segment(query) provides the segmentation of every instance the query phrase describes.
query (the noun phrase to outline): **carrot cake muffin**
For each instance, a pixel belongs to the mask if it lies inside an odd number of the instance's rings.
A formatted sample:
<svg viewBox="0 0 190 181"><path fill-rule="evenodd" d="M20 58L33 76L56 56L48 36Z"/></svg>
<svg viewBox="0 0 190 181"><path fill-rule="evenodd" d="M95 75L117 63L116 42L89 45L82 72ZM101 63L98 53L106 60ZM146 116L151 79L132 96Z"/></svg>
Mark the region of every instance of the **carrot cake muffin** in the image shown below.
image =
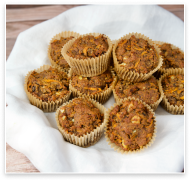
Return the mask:
<svg viewBox="0 0 190 181"><path fill-rule="evenodd" d="M92 95L103 92L104 91L108 89L111 85L113 81L113 78L110 70L106 70L104 73L97 76L91 77L84 77L77 75L74 72L71 79L72 80L71 83L73 87L82 93L86 94L87 95Z"/></svg>
<svg viewBox="0 0 190 181"><path fill-rule="evenodd" d="M109 37L103 34L95 33L92 33L88 34L82 35L70 41L63 47L61 52L69 64L73 71L74 72L78 75L80 75L86 77L90 77L102 74L104 72L108 69L108 65L110 61L111 52L112 48L112 42Z"/></svg>
<svg viewBox="0 0 190 181"><path fill-rule="evenodd" d="M161 45L158 46L160 47L161 51L160 55L161 55L163 59L163 63L161 67L162 68L168 69L169 68L184 68L184 55L178 48L174 49L172 49L171 44L165 43Z"/></svg>
<svg viewBox="0 0 190 181"><path fill-rule="evenodd" d="M63 68L67 68L71 67L69 65L62 55L61 52L62 47L70 40L74 38L75 37L71 36L66 38L62 37L61 36L60 40L57 40L57 39L52 42L51 45L51 51L50 53L52 60L62 68L65 69Z"/></svg>
<svg viewBox="0 0 190 181"><path fill-rule="evenodd" d="M100 110L96 107L87 99L84 100L83 98L74 98L73 101L66 105L60 108L58 118L59 124L64 130L67 134L74 134L74 135L79 137L91 132L102 124L104 119L104 115L102 114L101 114Z"/></svg>
<svg viewBox="0 0 190 181"><path fill-rule="evenodd" d="M122 39L118 44L115 51L118 63L127 70L132 71L136 71L134 72L146 74L155 69L158 65L159 59L156 51L154 47L148 43L148 41L141 38L137 38L133 35L129 38L131 39Z"/></svg>
<svg viewBox="0 0 190 181"><path fill-rule="evenodd" d="M121 79L118 81L115 87L115 92L117 95L119 99L123 99L130 96L130 97L134 97L137 98L150 105L150 104L154 104L155 102L159 100L160 96L159 88L158 87L158 83L155 77L151 76L152 77L147 80L142 82L136 83L132 83L125 80L121 80Z"/></svg>
<svg viewBox="0 0 190 181"><path fill-rule="evenodd" d="M169 75L162 80L162 82L161 82L164 94L168 100L169 104L174 106L177 105L177 106L184 105L184 75L180 74L176 75Z"/></svg>
<svg viewBox="0 0 190 181"><path fill-rule="evenodd" d="M73 58L79 59L83 59L99 57L101 55L107 52L109 45L108 47L108 43L107 38L102 35L96 36L97 37L90 35L86 35L88 36L80 37L75 40L74 44L67 50L67 55Z"/></svg>
<svg viewBox="0 0 190 181"><path fill-rule="evenodd" d="M114 143L122 149L122 150L127 151L133 151L141 149L149 143L153 137L154 131L155 122L153 112L152 112L142 103L136 100L125 100L120 106L118 105L113 108L109 114L109 118L106 133L107 137L109 138L112 143Z"/></svg>
<svg viewBox="0 0 190 181"><path fill-rule="evenodd" d="M62 98L67 94L69 93L69 82L68 77L66 73L55 68L50 67L48 70L45 70L39 73L38 73L35 71L34 70L28 78L27 87L28 92L30 93L37 98L45 102L48 102L55 101Z"/></svg>

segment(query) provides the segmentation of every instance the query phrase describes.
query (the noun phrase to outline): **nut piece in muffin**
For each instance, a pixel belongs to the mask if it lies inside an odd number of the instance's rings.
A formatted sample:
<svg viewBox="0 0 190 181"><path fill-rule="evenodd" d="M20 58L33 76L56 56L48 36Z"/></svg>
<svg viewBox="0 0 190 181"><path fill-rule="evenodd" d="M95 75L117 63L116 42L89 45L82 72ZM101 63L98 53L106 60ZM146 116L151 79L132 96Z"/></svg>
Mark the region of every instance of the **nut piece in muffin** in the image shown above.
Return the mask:
<svg viewBox="0 0 190 181"><path fill-rule="evenodd" d="M162 82L161 82L164 94L168 100L170 104L171 105L175 106L175 105L179 106L182 105L183 107L184 103L184 75L180 74L176 75L169 75L162 80Z"/></svg>
<svg viewBox="0 0 190 181"><path fill-rule="evenodd" d="M51 51L50 53L52 60L62 68L65 69L63 68L67 68L71 67L69 65L62 55L61 52L62 47L70 40L74 38L75 37L72 36L68 37L61 37L60 40L57 40L57 39L52 42L51 45Z"/></svg>
<svg viewBox="0 0 190 181"><path fill-rule="evenodd" d="M39 73L38 73L35 71L32 72L28 79L27 85L27 89L32 95L41 100L45 102L48 102L55 101L62 98L67 94L69 93L69 82L68 77L66 73L55 68L50 67L48 70L45 70Z"/></svg>
<svg viewBox="0 0 190 181"><path fill-rule="evenodd" d="M144 106L144 104L136 100L125 100L120 106L118 105L113 108L110 113L107 128L106 134L112 143L114 143L122 149L122 150L127 151L133 151L138 150L147 145L153 137L154 131L154 125L155 127L153 113L148 110L148 108Z"/></svg>
<svg viewBox="0 0 190 181"><path fill-rule="evenodd" d="M111 85L113 81L113 78L110 70L106 70L104 73L97 76L91 77L83 77L74 73L73 74L71 80L72 80L71 83L73 87L82 93L86 94L87 95L92 95L103 92L104 91L108 89Z"/></svg>
<svg viewBox="0 0 190 181"><path fill-rule="evenodd" d="M107 38L102 35L96 36L97 37L90 35L86 35L88 36L80 37L77 39L75 41L71 47L67 50L67 55L73 58L79 59L83 59L92 58L98 57L107 52L108 48L108 43Z"/></svg>
<svg viewBox="0 0 190 181"><path fill-rule="evenodd" d="M134 71L138 73L148 74L146 73L148 73L157 67L159 61L157 53L154 47L148 43L148 41L141 38L136 38L133 34L130 39L124 39L119 42L117 46L115 51L117 59L117 60L120 65L121 66L130 71Z"/></svg>
<svg viewBox="0 0 190 181"><path fill-rule="evenodd" d="M87 99L85 100L81 98L77 98L73 100L73 101L66 105L60 108L58 118L60 126L65 130L67 134L74 134L74 135L79 137L91 132L98 127L103 123L104 116L97 107L96 107Z"/></svg>
<svg viewBox="0 0 190 181"><path fill-rule="evenodd" d="M159 45L159 46L161 50L160 56L161 55L163 59L163 63L161 67L162 68L168 69L169 68L184 68L184 54L178 49L180 48L174 49L172 49L171 44L163 43L165 44Z"/></svg>
<svg viewBox="0 0 190 181"><path fill-rule="evenodd" d="M132 83L125 80L121 80L121 79L118 81L115 87L115 91L117 95L120 99L123 99L130 96L131 97L137 98L150 105L155 103L155 102L159 100L160 96L159 87L158 88L158 83L155 77L151 76L152 77L147 80L142 82L136 83Z"/></svg>

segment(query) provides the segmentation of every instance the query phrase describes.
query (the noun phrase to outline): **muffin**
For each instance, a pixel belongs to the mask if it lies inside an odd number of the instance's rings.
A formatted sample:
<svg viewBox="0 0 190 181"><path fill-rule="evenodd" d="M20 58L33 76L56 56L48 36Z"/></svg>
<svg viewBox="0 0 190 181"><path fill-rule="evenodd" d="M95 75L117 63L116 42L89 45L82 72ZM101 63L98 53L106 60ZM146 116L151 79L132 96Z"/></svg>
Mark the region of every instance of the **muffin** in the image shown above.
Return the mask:
<svg viewBox="0 0 190 181"><path fill-rule="evenodd" d="M69 87L72 92L72 95L75 97L84 96L89 97L92 99L96 100L102 104L106 102L110 96L117 80L117 78L114 73L111 69L106 70L105 72L99 75L91 77L86 77L80 76L72 72L72 68L69 73L69 77L71 77L71 81Z"/></svg>
<svg viewBox="0 0 190 181"><path fill-rule="evenodd" d="M151 108L155 111L161 101L163 97L163 95L161 95L160 90L161 89L158 85L158 82L154 76L151 76L148 80L136 83L132 83L125 80L121 80L121 79L118 81L113 91L116 102L117 102L122 99L129 97L132 97L137 98L141 100L147 104L151 106Z"/></svg>
<svg viewBox="0 0 190 181"><path fill-rule="evenodd" d="M126 153L140 151L146 148L152 144L155 138L156 128L156 122L155 117L153 111L149 106L138 99L133 98L129 97L130 98L126 98L122 101L116 104L110 109L106 112L106 125L105 132L108 143L117 151L122 153Z"/></svg>
<svg viewBox="0 0 190 181"><path fill-rule="evenodd" d="M163 63L160 69L159 68L157 72L156 71L156 75L159 79L162 74L167 72L168 69L175 68L184 68L184 52L182 50L175 46L171 44L163 42L155 41L155 44L157 44L161 51L160 54L163 59Z"/></svg>
<svg viewBox="0 0 190 181"><path fill-rule="evenodd" d="M70 41L64 46L62 50L62 54L65 58L73 70L73 72L79 75L86 77L90 77L102 74L104 72L108 69L108 66L110 59L112 47L112 43L110 39L105 35L96 33L92 33L84 35L83 35Z"/></svg>
<svg viewBox="0 0 190 181"><path fill-rule="evenodd" d="M62 103L66 102L69 98L71 93L69 90L69 80L66 72L60 70L54 67L48 66L50 65L45 65L34 71L30 71L27 75L25 79L25 83L24 87L28 97L31 103L46 112L51 112L56 110Z"/></svg>
<svg viewBox="0 0 190 181"><path fill-rule="evenodd" d="M73 144L83 147L87 147L92 145L96 143L101 137L102 136L105 123L104 118L105 109L102 105L91 99L88 99L83 97L79 97L72 100L62 105L56 112L56 120L58 128L65 140Z"/></svg>
<svg viewBox="0 0 190 181"><path fill-rule="evenodd" d="M159 83L161 86L161 91L162 91L164 95L163 100L161 104L165 110L169 112L172 114L184 114L184 69L170 69L168 72L161 76L160 80L159 78Z"/></svg>
<svg viewBox="0 0 190 181"><path fill-rule="evenodd" d="M58 67L62 69L64 69L69 70L70 66L69 65L63 56L62 57L61 51L62 47L69 41L76 37L81 36L77 33L68 31L65 31L55 35L51 40L48 49L48 56L50 61L53 66Z"/></svg>
<svg viewBox="0 0 190 181"><path fill-rule="evenodd" d="M139 82L145 80L146 80L155 72L161 67L162 63L162 59L160 55L159 54L160 50L157 46L153 44L152 40L145 36L137 33L130 33L121 38L122 39L117 40L113 48L113 53L115 72L116 70L117 74L121 79L130 81L131 82Z"/></svg>

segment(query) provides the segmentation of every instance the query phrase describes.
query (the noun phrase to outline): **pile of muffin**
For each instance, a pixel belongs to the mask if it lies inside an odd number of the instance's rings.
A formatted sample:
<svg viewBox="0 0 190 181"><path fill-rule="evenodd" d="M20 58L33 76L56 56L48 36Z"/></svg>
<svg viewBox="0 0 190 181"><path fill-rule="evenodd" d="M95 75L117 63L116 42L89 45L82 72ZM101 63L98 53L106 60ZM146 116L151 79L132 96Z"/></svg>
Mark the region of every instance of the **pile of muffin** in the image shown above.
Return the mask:
<svg viewBox="0 0 190 181"><path fill-rule="evenodd" d="M83 147L87 147L96 143L101 137L104 132L108 142L116 151L123 153L136 152L141 151L151 145L154 141L156 134L156 129L155 110L161 102L162 107L172 114L184 114L184 55L183 51L171 44L162 42L154 41L139 33L130 33L117 40L112 42L109 37L103 34L93 33L82 35L74 32L66 31L54 36L50 42L48 49L48 56L52 66L44 65L38 69L31 71L26 75L24 87L26 93L31 103L46 112L52 112L56 111L55 115L58 128L65 140L73 144ZM116 103L110 109L106 110L102 104L108 100L113 92Z"/></svg>

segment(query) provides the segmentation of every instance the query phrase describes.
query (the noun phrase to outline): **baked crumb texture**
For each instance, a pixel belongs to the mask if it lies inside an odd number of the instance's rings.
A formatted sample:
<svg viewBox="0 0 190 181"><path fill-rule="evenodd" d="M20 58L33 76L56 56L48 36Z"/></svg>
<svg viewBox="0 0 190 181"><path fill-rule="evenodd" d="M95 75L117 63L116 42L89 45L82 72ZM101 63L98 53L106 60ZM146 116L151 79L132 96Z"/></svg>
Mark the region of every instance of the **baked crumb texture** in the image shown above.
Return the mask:
<svg viewBox="0 0 190 181"><path fill-rule="evenodd" d="M134 83L133 83L120 79L117 83L113 91L116 102L117 102L122 99L126 98L130 96L131 97L137 98L141 100L147 104L150 105L153 110L155 110L161 101L163 96L161 95L159 85L158 87L158 82L155 77L151 76L148 80L142 82Z"/></svg>
<svg viewBox="0 0 190 181"><path fill-rule="evenodd" d="M100 93L103 91L107 90L111 85L113 81L112 75L110 70L106 70L104 73L93 77L84 77L77 75L74 73L73 73L71 81L72 86L76 89L82 93L86 94L87 95L92 95Z"/></svg>
<svg viewBox="0 0 190 181"><path fill-rule="evenodd" d="M174 105L181 106L179 105L184 105L184 75L170 75L166 77L164 77L166 78L162 80L162 85L164 93L170 104L176 106Z"/></svg>
<svg viewBox="0 0 190 181"><path fill-rule="evenodd" d="M163 64L162 65L154 74L154 75L158 80L164 73L168 72L169 69L184 68L184 54L183 50L182 50L174 45L169 43L158 41L154 41L154 44L158 46L160 49L160 56L161 56L163 60Z"/></svg>
<svg viewBox="0 0 190 181"><path fill-rule="evenodd" d="M66 103L63 104L56 112L56 120L58 128L61 133L66 141L67 141L78 146L84 147L88 147L94 144L100 139L103 134L105 125L105 121L104 117L105 111L106 110L103 105L100 104L94 100L88 98L82 97L78 97L80 98L75 98Z"/></svg>
<svg viewBox="0 0 190 181"><path fill-rule="evenodd" d="M124 39L119 42L115 51L116 53L117 59L119 64L127 70L130 71L134 71L138 73L141 73L146 74L157 67L158 63L158 57L155 49L154 46L150 45L147 40L145 40L141 38L136 38L133 34L130 39Z"/></svg>
<svg viewBox="0 0 190 181"><path fill-rule="evenodd" d="M98 102L103 104L104 103L108 100L111 95L113 89L117 81L117 77L112 69L108 69L102 74L95 76L91 77L87 77L79 76L72 72L72 70L71 69L68 76L71 77L71 81L69 87L69 88L72 92L72 94L74 97L85 96L98 101Z"/></svg>
<svg viewBox="0 0 190 181"><path fill-rule="evenodd" d="M80 59L93 58L98 57L107 52L108 48L108 43L107 38L102 35L96 36L97 37L90 35L86 35L88 36L80 37L77 39L75 41L71 47L67 50L67 55L73 58Z"/></svg>
<svg viewBox="0 0 190 181"><path fill-rule="evenodd" d="M179 48L172 48L171 44L165 43L159 46L161 50L160 56L161 55L163 59L163 64L161 68L166 68L164 69L173 68L184 68L184 53L179 50Z"/></svg>
<svg viewBox="0 0 190 181"><path fill-rule="evenodd" d="M60 40L55 39L55 41L54 39L52 43L51 41L51 51L50 53L52 60L62 68L64 69L65 68L67 69L71 67L69 65L62 55L61 52L62 47L70 40L74 38L75 37L71 36L69 37L61 37Z"/></svg>
<svg viewBox="0 0 190 181"><path fill-rule="evenodd" d="M140 82L148 79L155 72L162 66L162 59L160 55L159 56L160 50L156 44L155 46L152 40L142 34L138 33L130 33L117 40L113 47L113 55L115 71L117 72L118 77L124 80L126 80L130 82Z"/></svg>
<svg viewBox="0 0 190 181"><path fill-rule="evenodd" d="M163 92L164 96L162 101L161 104L164 109L172 114L184 114L184 69L176 68L178 69L169 69L167 73L163 74L159 80L159 85L161 85L161 92Z"/></svg>
<svg viewBox="0 0 190 181"><path fill-rule="evenodd" d="M70 67L64 56L63 56L61 52L63 47L70 41L80 36L80 34L72 31L64 31L55 35L50 41L48 48L48 57L50 61L52 66L63 69L64 70L68 72L70 68Z"/></svg>
<svg viewBox="0 0 190 181"><path fill-rule="evenodd" d="M111 145L118 151L124 150L122 151L126 152L133 151L138 151L145 148L153 142L155 135L155 119L154 114L148 105L141 103L143 102L133 98L133 100L131 99L126 99L120 104L115 105L112 109L108 110L109 114L108 119L106 130L106 138L107 136L109 143L115 143Z"/></svg>
<svg viewBox="0 0 190 181"><path fill-rule="evenodd" d="M41 109L45 112L52 112L56 111L56 109L70 98L71 91L69 89L69 80L66 72L59 68L54 68L56 67L48 65L44 65L39 68L33 71L28 72L28 73L25 78L25 80L24 89L31 104L32 104Z"/></svg>
<svg viewBox="0 0 190 181"><path fill-rule="evenodd" d="M110 39L106 35L97 33L92 33L88 34L82 35L81 36L70 41L63 47L61 52L73 70L73 72L79 75L86 77L91 77L96 76L101 74L107 70L109 66L108 64L110 63L111 59L112 43Z"/></svg>

